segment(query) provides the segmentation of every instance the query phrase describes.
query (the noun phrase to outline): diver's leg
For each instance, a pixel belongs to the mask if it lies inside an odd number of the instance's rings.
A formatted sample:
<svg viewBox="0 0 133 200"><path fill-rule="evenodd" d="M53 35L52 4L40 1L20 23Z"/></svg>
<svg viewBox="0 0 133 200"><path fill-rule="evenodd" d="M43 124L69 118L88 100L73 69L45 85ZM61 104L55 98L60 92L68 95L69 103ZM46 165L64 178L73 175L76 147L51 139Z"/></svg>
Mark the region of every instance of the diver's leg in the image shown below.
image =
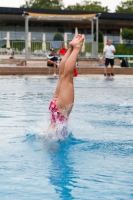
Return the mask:
<svg viewBox="0 0 133 200"><path fill-rule="evenodd" d="M56 104L60 112L62 113L63 110L69 105L74 103L74 92L73 77L73 73L75 66L76 60L77 62L78 55L82 47L84 39L84 36L82 35L81 34L77 41L77 37L75 42L75 40L73 40L73 43L71 42L70 41L70 45L73 45L73 50L72 52L65 63L64 74L62 82L60 89L60 91ZM71 108L68 112L68 115L71 111Z"/></svg>
<svg viewBox="0 0 133 200"><path fill-rule="evenodd" d="M65 64L68 58L71 54L73 50L73 48L71 45L68 50L64 56L63 57L60 63L59 70L59 78L55 92L53 99L54 99L58 98L60 90L61 85L64 75L64 70Z"/></svg>

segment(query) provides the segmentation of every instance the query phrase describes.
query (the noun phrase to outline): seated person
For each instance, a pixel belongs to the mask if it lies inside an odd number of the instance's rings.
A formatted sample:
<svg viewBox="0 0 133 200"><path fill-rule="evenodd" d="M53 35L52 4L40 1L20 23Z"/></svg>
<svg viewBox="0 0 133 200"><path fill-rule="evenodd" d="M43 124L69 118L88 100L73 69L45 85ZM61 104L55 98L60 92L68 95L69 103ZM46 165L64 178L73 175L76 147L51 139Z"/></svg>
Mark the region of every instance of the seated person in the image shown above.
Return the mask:
<svg viewBox="0 0 133 200"><path fill-rule="evenodd" d="M62 47L59 51L59 55L62 56L63 55L64 56L66 54L67 50L68 49L66 49L64 44L62 44Z"/></svg>
<svg viewBox="0 0 133 200"><path fill-rule="evenodd" d="M56 77L56 69L58 62L58 58L56 55L55 57L54 50L52 47L50 50L50 53L47 57L47 66L51 66L54 67L54 77Z"/></svg>
<svg viewBox="0 0 133 200"><path fill-rule="evenodd" d="M11 59L15 59L14 56L14 52L12 52L10 58Z"/></svg>

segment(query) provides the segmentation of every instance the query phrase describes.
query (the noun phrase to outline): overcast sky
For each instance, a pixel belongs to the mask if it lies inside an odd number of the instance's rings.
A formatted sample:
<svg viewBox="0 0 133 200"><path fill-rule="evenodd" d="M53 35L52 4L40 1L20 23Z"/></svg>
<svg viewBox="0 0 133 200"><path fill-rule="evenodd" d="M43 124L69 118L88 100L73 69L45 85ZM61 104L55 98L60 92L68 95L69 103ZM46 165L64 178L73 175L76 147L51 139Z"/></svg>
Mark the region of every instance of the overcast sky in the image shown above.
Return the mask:
<svg viewBox="0 0 133 200"><path fill-rule="evenodd" d="M25 4L25 0L0 0L0 7L21 7L19 6ZM121 1L123 2L126 0L93 0L96 1L100 1L102 6L108 6L108 7L110 10L110 12L114 12L117 5L119 5ZM65 6L70 5L72 5L76 3L76 2L78 3L80 2L81 4L82 0L63 0L63 1L65 5Z"/></svg>

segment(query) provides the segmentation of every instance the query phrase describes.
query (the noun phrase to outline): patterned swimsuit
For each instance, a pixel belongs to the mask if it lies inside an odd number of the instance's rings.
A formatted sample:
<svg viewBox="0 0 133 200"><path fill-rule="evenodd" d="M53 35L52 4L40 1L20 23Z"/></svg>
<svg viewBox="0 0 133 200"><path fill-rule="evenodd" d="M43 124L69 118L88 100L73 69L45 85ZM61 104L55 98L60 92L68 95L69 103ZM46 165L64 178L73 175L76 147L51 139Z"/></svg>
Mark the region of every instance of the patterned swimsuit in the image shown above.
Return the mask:
<svg viewBox="0 0 133 200"><path fill-rule="evenodd" d="M51 101L49 106L50 114L51 121L55 123L60 122L64 122L68 120L68 117L64 115L61 114L58 109L56 105L56 100L52 100L54 101Z"/></svg>

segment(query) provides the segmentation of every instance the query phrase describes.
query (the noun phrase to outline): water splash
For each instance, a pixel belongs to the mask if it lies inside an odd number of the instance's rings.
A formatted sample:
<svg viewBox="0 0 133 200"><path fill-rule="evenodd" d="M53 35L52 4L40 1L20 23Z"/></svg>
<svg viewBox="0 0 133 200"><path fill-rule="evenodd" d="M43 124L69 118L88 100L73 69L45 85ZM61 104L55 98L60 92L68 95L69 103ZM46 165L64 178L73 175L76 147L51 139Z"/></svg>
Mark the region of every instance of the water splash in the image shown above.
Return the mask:
<svg viewBox="0 0 133 200"><path fill-rule="evenodd" d="M121 107L133 107L133 103L126 101L125 101L120 104L118 105Z"/></svg>
<svg viewBox="0 0 133 200"><path fill-rule="evenodd" d="M52 141L65 140L67 138L68 138L69 135L68 126L67 122L63 122L61 123L56 123L55 127L53 128L54 127L49 127L48 130L43 132L44 133L43 137L44 135L44 139L49 141L52 140Z"/></svg>
<svg viewBox="0 0 133 200"><path fill-rule="evenodd" d="M56 121L55 123L53 122L50 124L48 129L43 131L44 132L44 136L45 140L50 140L48 141L53 140L57 141L60 140L66 140L64 139L68 138L70 132L68 130L68 118L73 106L73 104L70 104L66 106L65 109L63 109L61 116L63 116L62 119L58 117L57 112L57 111L51 113L51 110L50 113L51 118L54 113L55 122Z"/></svg>

